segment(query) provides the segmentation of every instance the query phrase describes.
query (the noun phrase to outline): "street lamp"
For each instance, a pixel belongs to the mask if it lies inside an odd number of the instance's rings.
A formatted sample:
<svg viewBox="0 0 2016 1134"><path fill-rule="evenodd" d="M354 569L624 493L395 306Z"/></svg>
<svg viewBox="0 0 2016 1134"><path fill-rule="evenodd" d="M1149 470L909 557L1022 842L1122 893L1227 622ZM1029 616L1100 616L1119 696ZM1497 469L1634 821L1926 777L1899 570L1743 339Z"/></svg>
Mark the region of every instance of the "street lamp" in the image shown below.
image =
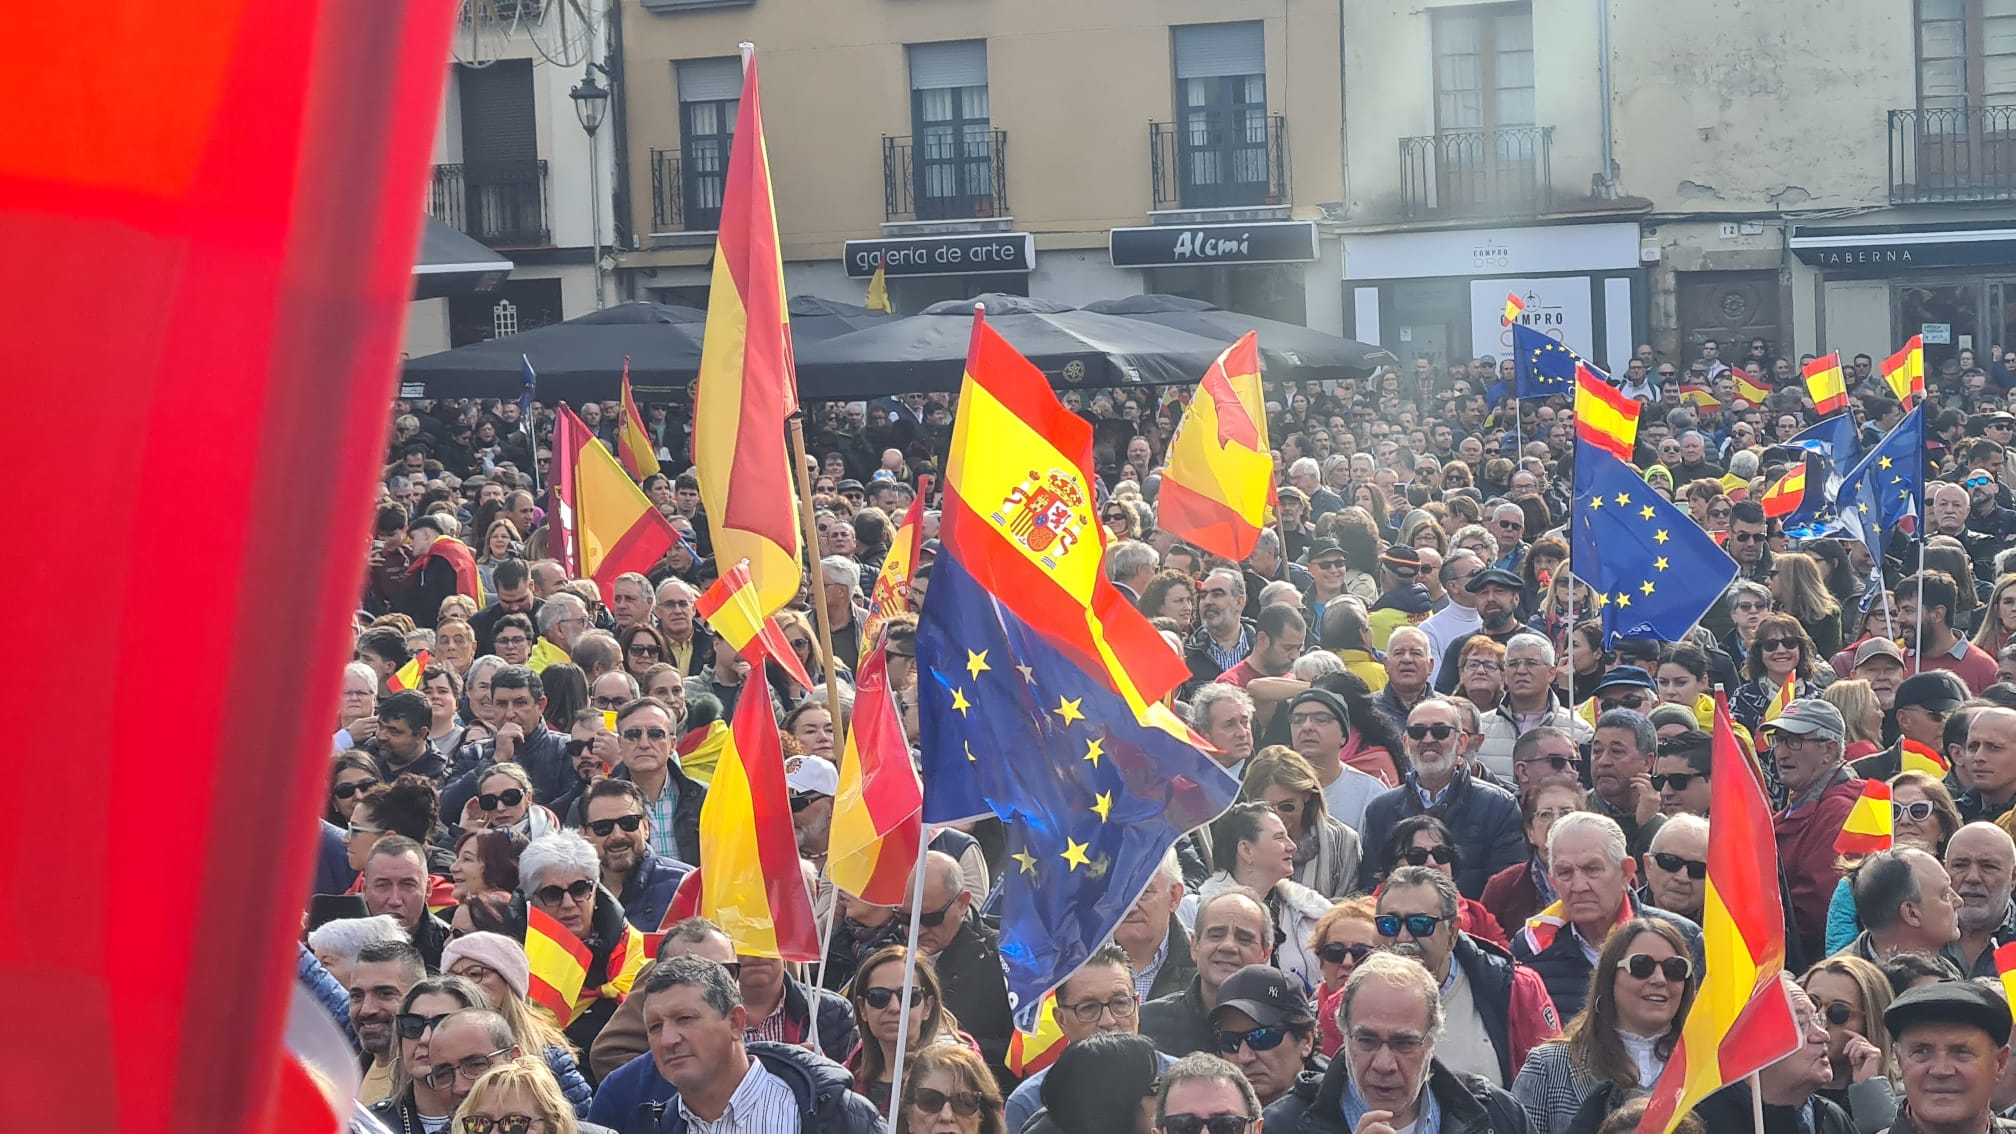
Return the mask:
<svg viewBox="0 0 2016 1134"><path fill-rule="evenodd" d="M607 114L611 92L598 83L595 73L596 65L590 62L581 81L570 90L577 119L588 138L591 191L591 214L595 302L598 310L605 305L603 273L600 261L602 257L600 209L600 168L595 137Z"/></svg>

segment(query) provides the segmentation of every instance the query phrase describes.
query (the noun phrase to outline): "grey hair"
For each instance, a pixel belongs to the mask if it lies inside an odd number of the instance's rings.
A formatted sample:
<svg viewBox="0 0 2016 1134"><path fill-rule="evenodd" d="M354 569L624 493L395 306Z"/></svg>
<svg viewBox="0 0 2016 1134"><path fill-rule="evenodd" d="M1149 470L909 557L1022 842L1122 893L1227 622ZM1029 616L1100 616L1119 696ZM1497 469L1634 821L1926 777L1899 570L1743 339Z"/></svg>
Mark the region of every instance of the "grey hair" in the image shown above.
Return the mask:
<svg viewBox="0 0 2016 1134"><path fill-rule="evenodd" d="M1167 1116L1167 1100L1174 1086L1187 1082L1223 1083L1234 1087L1242 1097L1246 1117L1250 1123L1257 1121L1262 1117L1262 1109L1255 1089L1238 1067L1219 1056L1203 1052L1196 1052L1182 1058L1161 1073L1157 1080L1156 1126L1159 1130Z"/></svg>
<svg viewBox="0 0 2016 1134"><path fill-rule="evenodd" d="M1255 551L1263 550L1269 553L1277 555L1281 553L1280 538L1273 528L1262 528L1255 539ZM1241 595L1244 593L1242 574L1241 579Z"/></svg>
<svg viewBox="0 0 2016 1134"><path fill-rule="evenodd" d="M626 687L627 697L630 701L637 699L641 696L641 688L635 677L621 668L607 671L593 679L598 684L602 679L614 676L622 679Z"/></svg>
<svg viewBox="0 0 2016 1134"><path fill-rule="evenodd" d="M1141 541L1128 539L1116 542L1107 550L1105 567L1108 578L1117 582L1137 575L1145 570L1152 571L1156 565L1158 554L1153 546Z"/></svg>
<svg viewBox="0 0 2016 1134"><path fill-rule="evenodd" d="M570 651L570 660L587 673L599 668L610 671L612 667L619 669L623 658L622 649L613 634L605 630L591 629L582 634Z"/></svg>
<svg viewBox="0 0 2016 1134"><path fill-rule="evenodd" d="M1465 524L1450 536L1450 545L1453 549L1467 541L1476 540L1486 542L1492 547L1496 548L1496 538L1489 530L1480 524Z"/></svg>
<svg viewBox="0 0 2016 1134"><path fill-rule="evenodd" d="M1299 656L1291 667L1292 677L1307 682L1312 682L1320 677L1345 672L1344 662L1334 653L1326 649Z"/></svg>
<svg viewBox="0 0 2016 1134"><path fill-rule="evenodd" d="M1461 896L1452 879L1434 867L1402 865L1394 869L1387 878L1381 891L1382 896L1400 887L1420 886L1433 890L1437 895L1442 917L1448 921L1457 917Z"/></svg>
<svg viewBox="0 0 2016 1134"><path fill-rule="evenodd" d="M699 987L706 1004L724 1018L744 1003L738 983L720 963L704 957L688 955L660 960L645 980L642 991L645 997L676 987L690 986Z"/></svg>
<svg viewBox="0 0 2016 1134"><path fill-rule="evenodd" d="M844 556L833 555L822 558L819 562L822 581L828 584L835 584L847 586L852 594L861 594L859 563L854 560Z"/></svg>
<svg viewBox="0 0 2016 1134"><path fill-rule="evenodd" d="M1173 846L1164 854L1151 879L1151 884L1167 886L1172 884L1181 885L1184 881L1179 857Z"/></svg>
<svg viewBox="0 0 2016 1134"><path fill-rule="evenodd" d="M1495 518L1509 513L1516 513L1524 520L1524 510L1518 505L1508 501L1499 504L1492 509L1490 514Z"/></svg>
<svg viewBox="0 0 2016 1134"><path fill-rule="evenodd" d="M1246 594L1246 583L1242 572L1234 569L1221 567L1210 571L1206 577L1207 581L1213 577L1224 577L1228 582L1229 587L1237 597L1243 600ZM1263 530L1263 539L1267 533Z"/></svg>
<svg viewBox="0 0 2016 1134"><path fill-rule="evenodd" d="M577 597L564 591L557 591L547 598L538 613L538 631L543 636L549 636L557 624L570 616L585 618L587 614L586 605Z"/></svg>
<svg viewBox="0 0 2016 1134"><path fill-rule="evenodd" d="M499 656L492 654L486 654L477 658L472 662L468 671L463 677L465 687L477 679L479 671L493 671L504 667L509 664Z"/></svg>
<svg viewBox="0 0 2016 1134"><path fill-rule="evenodd" d="M1352 1007L1362 986L1371 981L1378 981L1397 988L1414 991L1420 995L1428 1010L1427 1045L1431 1050L1444 1031L1445 1013L1437 981L1418 960L1382 950L1373 953L1357 965L1346 984L1338 1011L1341 1030L1349 1032Z"/></svg>
<svg viewBox="0 0 2016 1134"><path fill-rule="evenodd" d="M1302 476L1320 476L1321 470L1319 465L1312 457L1301 457L1290 464L1288 474L1291 478Z"/></svg>
<svg viewBox="0 0 2016 1134"><path fill-rule="evenodd" d="M1508 655L1514 649L1536 648L1541 651L1544 664L1551 665L1556 664L1556 655L1553 643L1545 636L1534 632L1527 631L1516 634L1505 643Z"/></svg>
<svg viewBox="0 0 2016 1134"><path fill-rule="evenodd" d="M540 887L542 878L552 871L572 869L591 881L599 880L600 863L594 846L575 830L564 829L533 838L525 848L519 859L520 891L529 895Z"/></svg>
<svg viewBox="0 0 2016 1134"><path fill-rule="evenodd" d="M1260 605L1264 607L1271 604L1280 595L1286 593L1295 595L1299 606L1300 590L1293 583L1287 580L1275 580L1265 584L1260 593Z"/></svg>
<svg viewBox="0 0 2016 1134"><path fill-rule="evenodd" d="M1429 649L1432 655L1432 641L1424 631L1413 625L1403 625L1393 629L1388 640L1387 650L1389 655L1393 647L1394 641L1405 635L1411 638L1420 638L1420 644Z"/></svg>
<svg viewBox="0 0 2016 1134"><path fill-rule="evenodd" d="M1187 723L1201 734L1208 726L1211 714L1217 705L1228 702L1238 704L1250 713L1255 708L1251 697L1244 689L1226 683L1212 682L1202 686L1191 699Z"/></svg>
<svg viewBox="0 0 2016 1134"><path fill-rule="evenodd" d="M640 588L647 597L654 595L654 590L647 576L637 572L625 572L617 577L612 584L612 590L615 585L628 583Z"/></svg>
<svg viewBox="0 0 2016 1134"><path fill-rule="evenodd" d="M1438 572L1438 579L1446 585L1452 582L1456 574L1463 566L1465 560L1476 561L1481 567L1483 560L1472 550L1452 547Z"/></svg>
<svg viewBox="0 0 2016 1134"><path fill-rule="evenodd" d="M1738 580L1730 585L1725 594L1731 609L1744 597L1760 598L1769 603L1772 598L1769 589L1763 584L1748 580Z"/></svg>
<svg viewBox="0 0 2016 1134"><path fill-rule="evenodd" d="M1590 811L1574 811L1556 820L1549 833L1547 851L1551 861L1563 836L1590 829L1601 838L1603 851L1612 865L1620 865L1628 855L1626 837L1620 825L1609 816Z"/></svg>
<svg viewBox="0 0 2016 1134"><path fill-rule="evenodd" d="M1642 756L1649 758L1656 752L1658 744L1656 729L1645 714L1628 708L1615 708L1601 713L1596 722L1597 729L1611 728L1628 730L1632 733L1634 745Z"/></svg>
<svg viewBox="0 0 2016 1134"><path fill-rule="evenodd" d="M1740 450L1731 455L1729 463L1729 471L1740 478L1748 479L1753 477L1758 473L1759 455L1753 450Z"/></svg>
<svg viewBox="0 0 2016 1134"><path fill-rule="evenodd" d="M316 954L331 953L347 963L354 963L363 947L378 941L410 942L410 935L392 914L332 920L309 932L307 942L310 951Z"/></svg>
<svg viewBox="0 0 2016 1134"><path fill-rule="evenodd" d="M368 665L362 662L354 661L345 665L344 672L346 677L357 677L363 679L375 693L378 686L378 678L376 672Z"/></svg>
<svg viewBox="0 0 2016 1134"><path fill-rule="evenodd" d="M498 1049L507 1049L519 1046L515 1032L509 1020L502 1014L487 1007L471 1007L456 1011L436 1025L437 1033L439 1029L458 1022L465 1022L482 1030L486 1042Z"/></svg>

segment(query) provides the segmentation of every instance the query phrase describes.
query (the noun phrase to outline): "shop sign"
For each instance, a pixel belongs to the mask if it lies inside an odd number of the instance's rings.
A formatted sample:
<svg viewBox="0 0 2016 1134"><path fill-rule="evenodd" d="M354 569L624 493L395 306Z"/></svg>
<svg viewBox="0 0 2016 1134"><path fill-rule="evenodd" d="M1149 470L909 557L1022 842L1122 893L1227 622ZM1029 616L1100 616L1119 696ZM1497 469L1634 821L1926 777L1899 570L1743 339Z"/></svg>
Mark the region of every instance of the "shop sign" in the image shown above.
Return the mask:
<svg viewBox="0 0 2016 1134"><path fill-rule="evenodd" d="M1166 225L1112 229L1109 235L1109 255L1115 267L1176 267L1306 262L1317 259L1315 222L1303 221L1262 222L1242 224Z"/></svg>
<svg viewBox="0 0 2016 1134"><path fill-rule="evenodd" d="M1585 359L1595 359L1591 287L1589 275L1522 279L1492 279L1471 281L1470 289L1471 341L1476 355L1488 355L1501 360L1511 352L1513 331L1501 322L1508 292L1519 295L1526 305L1518 321L1560 342Z"/></svg>
<svg viewBox="0 0 2016 1134"><path fill-rule="evenodd" d="M843 262L849 278L872 278L879 263L890 278L1034 271L1034 241L1031 233L998 233L927 236L846 242Z"/></svg>

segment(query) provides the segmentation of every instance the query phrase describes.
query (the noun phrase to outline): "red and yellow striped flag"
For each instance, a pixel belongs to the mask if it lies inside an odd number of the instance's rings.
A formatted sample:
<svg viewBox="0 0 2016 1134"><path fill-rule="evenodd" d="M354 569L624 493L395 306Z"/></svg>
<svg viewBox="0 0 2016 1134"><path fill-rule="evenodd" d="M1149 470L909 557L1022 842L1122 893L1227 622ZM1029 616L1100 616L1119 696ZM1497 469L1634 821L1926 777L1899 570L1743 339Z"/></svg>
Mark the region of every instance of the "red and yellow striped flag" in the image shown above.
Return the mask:
<svg viewBox="0 0 2016 1134"><path fill-rule="evenodd" d="M1199 384L1195 398L1171 442L1158 505L1158 522L1162 528L1207 551L1237 561L1251 554L1275 494L1256 333L1249 331L1216 359Z"/></svg>
<svg viewBox="0 0 2016 1134"><path fill-rule="evenodd" d="M1698 410L1710 410L1718 413L1722 408L1719 400L1709 386L1687 382L1679 387L1682 402Z"/></svg>
<svg viewBox="0 0 2016 1134"><path fill-rule="evenodd" d="M547 1008L563 1028L572 1023L582 1002L582 990L592 959L590 948L563 925L528 901L525 949L530 968L528 998Z"/></svg>
<svg viewBox="0 0 2016 1134"><path fill-rule="evenodd" d="M796 408L794 363L766 144L759 105L757 70L752 51L746 58L742 93L723 195L700 368L695 391L694 460L717 558L720 563L748 559L762 614L774 613L795 598L801 578L799 521L785 436L787 418Z"/></svg>
<svg viewBox="0 0 2016 1134"><path fill-rule="evenodd" d="M742 560L720 576L696 602L696 610L718 636L753 665L752 677L761 678L766 658L777 662L787 675L808 690L815 684L774 620L759 608L760 597L752 583L748 560Z"/></svg>
<svg viewBox="0 0 2016 1134"><path fill-rule="evenodd" d="M870 615L861 634L861 661L880 643L880 628L890 615L912 610L909 590L921 541L921 530L925 499L929 492L930 478L921 479L914 497L902 523L896 531L870 594Z"/></svg>
<svg viewBox="0 0 2016 1134"><path fill-rule="evenodd" d="M1795 511L1802 505L1805 490L1807 466L1803 456L1796 465L1765 491L1760 502L1767 517L1782 517Z"/></svg>
<svg viewBox="0 0 2016 1134"><path fill-rule="evenodd" d="M1679 1041L1650 1096L1638 1134L1669 1134L1700 1100L1795 1051L1803 1040L1781 980L1785 942L1784 911L1778 896L1778 863L1775 843L1767 838L1729 838L1710 841L1703 918L1705 972ZM1710 813L1733 831L1769 831L1772 813L1760 773L1737 745L1723 696L1717 695Z"/></svg>
<svg viewBox="0 0 2016 1134"><path fill-rule="evenodd" d="M571 576L595 580L606 604L612 601L614 580L624 573L648 573L678 540L669 523L609 451L568 406L560 406L553 435L553 528L558 534L558 546L549 550Z"/></svg>
<svg viewBox="0 0 2016 1134"><path fill-rule="evenodd" d="M1522 314L1526 304L1516 293L1508 293L1502 319L1502 324L1508 326L1514 322Z"/></svg>
<svg viewBox="0 0 2016 1134"><path fill-rule="evenodd" d="M1770 389L1756 384L1748 376L1746 372L1739 369L1732 371L1736 399L1754 406L1761 406L1771 393Z"/></svg>
<svg viewBox="0 0 2016 1134"><path fill-rule="evenodd" d="M1923 334L1913 336L1901 350L1883 360L1879 367L1880 372L1907 411L1923 400L1925 389L1925 377L1923 353Z"/></svg>
<svg viewBox="0 0 2016 1134"><path fill-rule="evenodd" d="M1577 363L1576 431L1578 439L1608 452L1627 463L1631 461L1641 404L1597 376L1587 366Z"/></svg>
<svg viewBox="0 0 2016 1134"><path fill-rule="evenodd" d="M910 757L907 742L886 675L886 645L872 650L858 672L853 716L839 767L838 789L831 812L828 866L830 880L839 889L875 906L900 906L922 848L922 784Z"/></svg>
<svg viewBox="0 0 2016 1134"><path fill-rule="evenodd" d="M1919 771L1943 779L1950 771L1950 763L1944 755L1935 749L1920 742L1907 738L1901 741L1900 754L1900 771Z"/></svg>
<svg viewBox="0 0 2016 1134"><path fill-rule="evenodd" d="M887 287L885 256L878 255L875 269L868 286L864 304L867 309L891 314L893 310Z"/></svg>
<svg viewBox="0 0 2016 1134"><path fill-rule="evenodd" d="M1997 971L2006 995L2016 1002L2016 942L2009 942L1996 947L1993 955Z"/></svg>
<svg viewBox="0 0 2016 1134"><path fill-rule="evenodd" d="M1055 1018L1055 991L1045 994L1043 1006L1039 1009L1038 1030L1033 1034L1016 1031L1012 1035L1007 1063L1009 1070L1024 1079L1045 1069L1057 1060L1068 1042Z"/></svg>
<svg viewBox="0 0 2016 1134"><path fill-rule="evenodd" d="M1862 793L1847 817L1835 843L1836 853L1862 855L1890 849L1893 841L1894 830L1890 784L1879 779L1863 780Z"/></svg>
<svg viewBox="0 0 2016 1134"><path fill-rule="evenodd" d="M1775 720L1796 698L1797 676L1795 672L1789 676L1767 706L1760 723L1766 725Z"/></svg>
<svg viewBox="0 0 2016 1134"><path fill-rule="evenodd" d="M421 649L408 662L387 679L387 688L392 691L417 690L421 687L425 670L431 662L431 656L429 650Z"/></svg>
<svg viewBox="0 0 2016 1134"><path fill-rule="evenodd" d="M1833 352L1810 361L1802 367L1802 373L1818 414L1827 415L1845 408L1847 404L1847 393L1838 352Z"/></svg>
<svg viewBox="0 0 2016 1134"><path fill-rule="evenodd" d="M640 482L661 471L645 422L635 402L629 377L630 357L626 354L621 381L621 416L617 433L617 455L622 466L633 479Z"/></svg>

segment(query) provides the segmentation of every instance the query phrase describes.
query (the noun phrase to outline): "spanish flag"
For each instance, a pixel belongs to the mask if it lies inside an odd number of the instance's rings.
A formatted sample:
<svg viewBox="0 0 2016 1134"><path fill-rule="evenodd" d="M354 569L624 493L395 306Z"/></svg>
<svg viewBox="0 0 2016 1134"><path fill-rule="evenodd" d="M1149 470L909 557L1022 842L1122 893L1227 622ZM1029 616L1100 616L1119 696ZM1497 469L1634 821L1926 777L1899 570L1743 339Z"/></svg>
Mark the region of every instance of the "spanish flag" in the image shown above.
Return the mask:
<svg viewBox="0 0 2016 1134"><path fill-rule="evenodd" d="M635 403L629 377L630 357L626 355L621 380L622 413L617 433L617 455L622 466L633 479L640 482L661 472L645 422Z"/></svg>
<svg viewBox="0 0 2016 1134"><path fill-rule="evenodd" d="M1209 552L1237 561L1250 555L1276 496L1255 332L1249 331L1219 356L1202 379L1189 410L1172 439L1158 503L1158 523L1163 529Z"/></svg>
<svg viewBox="0 0 2016 1134"><path fill-rule="evenodd" d="M864 304L867 309L887 313L893 312L888 292L885 265L886 256L878 255L875 270L870 280Z"/></svg>
<svg viewBox="0 0 2016 1134"><path fill-rule="evenodd" d="M1833 352L1810 361L1802 367L1802 372L1817 413L1823 416L1839 411L1847 406L1847 393L1838 352Z"/></svg>
<svg viewBox="0 0 2016 1134"><path fill-rule="evenodd" d="M751 580L748 561L743 560L721 575L696 602L696 611L713 631L735 651L749 661L759 676L763 671L765 659L774 660L790 678L808 690L815 684L774 620L759 608L760 598Z"/></svg>
<svg viewBox="0 0 2016 1134"><path fill-rule="evenodd" d="M1068 1042L1055 1018L1055 991L1046 994L1040 1012L1037 1032L1031 1034L1016 1030L1011 1037L1007 1065L1011 1072L1025 1079L1045 1069L1057 1060Z"/></svg>
<svg viewBox="0 0 2016 1134"><path fill-rule="evenodd" d="M1784 957L1785 917L1778 895L1778 862L1775 844L1769 838L1728 838L1710 840L1703 918L1705 971L1681 1037L1653 1090L1638 1134L1669 1134L1701 1099L1797 1050L1803 1038L1780 980ZM1760 832L1770 830L1771 812L1759 771L1738 748L1723 698L1718 694L1714 738L1711 813L1732 831Z"/></svg>
<svg viewBox="0 0 2016 1134"><path fill-rule="evenodd" d="M1508 293L1502 318L1502 324L1508 326L1515 322L1522 313L1526 305L1522 299L1514 293Z"/></svg>
<svg viewBox="0 0 2016 1134"><path fill-rule="evenodd" d="M1738 400L1754 406L1761 406L1772 391L1751 381L1746 372L1739 369L1731 372L1735 388L1735 395Z"/></svg>
<svg viewBox="0 0 2016 1134"><path fill-rule="evenodd" d="M1763 493L1760 503L1767 517L1781 517L1796 511L1803 502L1806 482L1807 466L1803 459Z"/></svg>
<svg viewBox="0 0 2016 1134"><path fill-rule="evenodd" d="M909 611L911 607L909 588L921 542L922 516L930 482L929 478L923 478L902 523L896 531L870 594L870 614L861 637L861 661L880 643L880 628L889 615Z"/></svg>
<svg viewBox="0 0 2016 1134"><path fill-rule="evenodd" d="M609 451L568 406L560 406L553 436L554 463L551 490L556 504L552 526L559 538L552 552L570 576L594 579L606 603L611 601L614 581L625 572L648 573L678 539L668 522Z"/></svg>
<svg viewBox="0 0 2016 1134"><path fill-rule="evenodd" d="M762 614L774 613L796 597L801 578L799 521L785 436L787 418L796 411L795 371L753 47L745 46L745 66L735 134L740 143L730 150L715 252L701 364L695 390L694 459L718 561L749 560Z"/></svg>
<svg viewBox="0 0 2016 1134"><path fill-rule="evenodd" d="M1998 946L1993 954L1996 967L2006 995L2016 1002L2016 942L2010 942Z"/></svg>
<svg viewBox="0 0 2016 1134"><path fill-rule="evenodd" d="M1863 780L1862 794L1856 802L1837 837L1834 848L1837 853L1847 855L1864 855L1891 848L1893 839L1893 816L1891 806L1891 790L1888 783L1879 779Z"/></svg>
<svg viewBox="0 0 2016 1134"><path fill-rule="evenodd" d="M1797 677L1796 672L1788 677L1766 708L1761 719L1761 724L1766 725L1775 720L1796 698Z"/></svg>
<svg viewBox="0 0 2016 1134"><path fill-rule="evenodd" d="M589 947L558 921L527 901L526 907L527 922L524 943L530 970L528 998L548 1009L562 1028L571 1024L583 1004L582 989L593 958Z"/></svg>
<svg viewBox="0 0 2016 1134"><path fill-rule="evenodd" d="M1943 779L1950 771L1950 762L1938 751L1922 743L1907 738L1900 742L1900 771L1918 771Z"/></svg>
<svg viewBox="0 0 2016 1134"><path fill-rule="evenodd" d="M1878 369L1907 411L1924 398L1925 378L1923 352L1923 334L1913 336L1901 350L1883 360Z"/></svg>
<svg viewBox="0 0 2016 1134"><path fill-rule="evenodd" d="M977 313L947 461L941 538L947 551L964 563L980 586L1080 667L1141 708L1189 678L1189 668L1107 578L1102 568L1107 535L1094 512L1091 425L1061 404L1040 371L986 324L983 313Z"/></svg>
<svg viewBox="0 0 2016 1134"><path fill-rule="evenodd" d="M408 662L387 679L387 688L393 691L418 690L422 684L424 672L432 660L429 650L421 649Z"/></svg>
<svg viewBox="0 0 2016 1134"><path fill-rule="evenodd" d="M1722 405L1709 386L1693 383L1684 383L1679 388L1680 396L1683 403L1699 410L1709 410L1720 412Z"/></svg>
<svg viewBox="0 0 2016 1134"><path fill-rule="evenodd" d="M1631 462L1641 404L1598 377L1584 365L1578 364L1575 414L1577 439L1610 453L1626 463Z"/></svg>
<svg viewBox="0 0 2016 1134"><path fill-rule="evenodd" d="M886 644L872 650L858 672L854 710L839 768L839 783L831 814L828 862L829 877L835 887L873 905L899 906L904 899L922 848L922 783L914 766L886 673Z"/></svg>

